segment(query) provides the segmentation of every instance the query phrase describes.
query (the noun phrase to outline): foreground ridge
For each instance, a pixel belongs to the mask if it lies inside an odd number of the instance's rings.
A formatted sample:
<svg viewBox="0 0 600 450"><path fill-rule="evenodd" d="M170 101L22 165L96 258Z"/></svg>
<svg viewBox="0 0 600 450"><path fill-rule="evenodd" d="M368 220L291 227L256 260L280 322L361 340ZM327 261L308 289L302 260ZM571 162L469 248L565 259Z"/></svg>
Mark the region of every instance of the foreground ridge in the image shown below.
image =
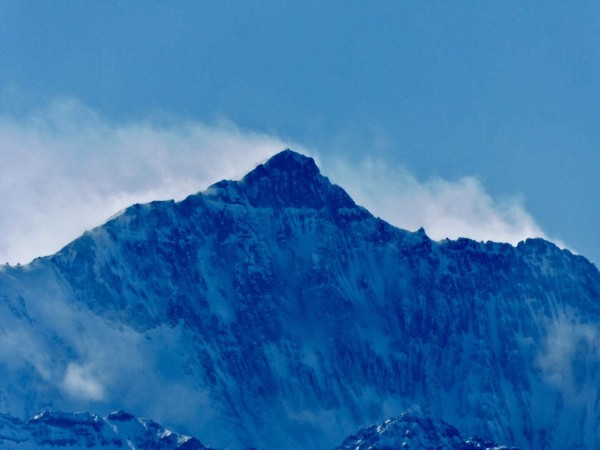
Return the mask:
<svg viewBox="0 0 600 450"><path fill-rule="evenodd" d="M26 422L0 413L0 448L4 450L37 450L57 448L70 449L119 449L142 450L148 449L159 450L211 450L204 446L195 438L176 434L147 419L139 419L123 411L114 411L104 418L88 413L67 413L46 411L35 416Z"/></svg>
<svg viewBox="0 0 600 450"><path fill-rule="evenodd" d="M174 433L147 419L139 419L124 411L114 411L104 418L88 413L70 413L46 411L35 416L26 422L4 414L0 414L0 448L4 450L45 450L55 448L70 450L86 448L107 450L128 448L132 450L211 450L195 438ZM456 429L438 418L423 412L420 407L414 407L399 416L385 421L381 424L368 427L345 439L343 444L333 450L371 450L375 449L404 450L408 448L421 449L434 448L448 450L519 450L476 439L464 440Z"/></svg>
<svg viewBox="0 0 600 450"><path fill-rule="evenodd" d="M414 407L399 416L387 420L381 424L362 429L357 433L345 439L342 445L333 450L368 450L383 449L390 450L423 449L466 450L519 450L515 447L508 447L476 438L465 439L461 437L458 430L437 417L424 413L420 407Z"/></svg>

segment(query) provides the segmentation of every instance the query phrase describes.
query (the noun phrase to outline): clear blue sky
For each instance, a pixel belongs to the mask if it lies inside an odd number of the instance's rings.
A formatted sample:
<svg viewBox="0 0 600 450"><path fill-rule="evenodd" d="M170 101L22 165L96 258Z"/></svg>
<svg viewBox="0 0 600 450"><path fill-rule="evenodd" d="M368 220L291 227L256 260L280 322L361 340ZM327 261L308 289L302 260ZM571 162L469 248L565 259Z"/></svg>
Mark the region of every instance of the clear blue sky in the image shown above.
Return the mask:
<svg viewBox="0 0 600 450"><path fill-rule="evenodd" d="M207 123L223 116L244 129L270 133L327 153L359 158L366 154L405 167L420 180L436 175L448 180L475 175L492 197L521 195L526 209L548 235L562 240L598 264L600 254L600 2L372 2L200 1L186 2L120 1L86 2L64 1L0 1L0 114L25 117L30 109L59 97L73 98L113 121L128 121L163 112Z"/></svg>

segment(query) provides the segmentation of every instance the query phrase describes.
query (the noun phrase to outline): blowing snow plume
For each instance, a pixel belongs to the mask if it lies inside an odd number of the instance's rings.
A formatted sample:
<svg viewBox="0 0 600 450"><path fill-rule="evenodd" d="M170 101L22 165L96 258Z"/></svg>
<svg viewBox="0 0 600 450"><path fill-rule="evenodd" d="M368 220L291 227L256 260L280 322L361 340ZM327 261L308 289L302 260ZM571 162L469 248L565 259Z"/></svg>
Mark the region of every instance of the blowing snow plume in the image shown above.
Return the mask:
<svg viewBox="0 0 600 450"><path fill-rule="evenodd" d="M269 134L243 130L225 120L209 124L166 116L156 119L116 123L72 99L61 99L24 117L0 116L0 209L0 262L23 263L36 257L52 253L88 229L101 223L118 211L132 204L161 199L181 199L223 178L237 178L250 168L286 147L324 159L324 168L337 180L341 181L358 203L395 225L408 230L423 226L434 239L463 237L514 243L529 237L545 235L517 197L499 201L491 197L476 178L467 176L453 182L436 177L422 182L401 166L368 159L351 164L344 154L308 151L299 145Z"/></svg>

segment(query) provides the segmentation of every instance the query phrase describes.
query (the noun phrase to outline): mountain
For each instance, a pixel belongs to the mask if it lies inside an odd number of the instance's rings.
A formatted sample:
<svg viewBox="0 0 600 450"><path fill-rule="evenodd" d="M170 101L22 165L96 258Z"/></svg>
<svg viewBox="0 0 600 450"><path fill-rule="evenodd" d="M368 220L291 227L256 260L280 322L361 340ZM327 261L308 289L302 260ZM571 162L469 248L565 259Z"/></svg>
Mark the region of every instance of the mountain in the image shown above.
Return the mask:
<svg viewBox="0 0 600 450"><path fill-rule="evenodd" d="M397 415L417 403L468 435L529 449L600 448L599 380L600 273L585 259L538 238L512 245L463 239L433 242L423 230L411 232L395 228L354 203L341 187L331 184L311 159L286 149L238 181L222 181L180 202L164 201L130 207L100 227L91 230L54 255L38 259L26 266L0 268L0 412L27 418L44 409L91 411L129 410L136 416L149 417L214 447L332 448L358 429Z"/></svg>
<svg viewBox="0 0 600 450"><path fill-rule="evenodd" d="M210 450L195 438L176 434L150 420L137 418L123 411L114 411L104 418L88 413L65 413L47 411L37 415L26 422L4 414L0 414L0 450L37 450L57 448L67 449L97 449L114 450L126 448L133 450ZM384 423L364 429L346 439L342 445L334 450L408 449L493 450L510 450L506 447L472 438L465 441L455 428L436 417L423 413L420 408L415 407L396 418L386 420Z"/></svg>
<svg viewBox="0 0 600 450"><path fill-rule="evenodd" d="M0 413L0 448L4 450L36 450L57 448L68 449L100 448L107 450L127 449L136 450L148 449L157 450L210 450L194 438L178 435L149 420L137 418L123 411L116 411L103 418L87 413L69 413L45 412L37 415L26 422Z"/></svg>
<svg viewBox="0 0 600 450"><path fill-rule="evenodd" d="M375 425L362 429L357 433L345 439L342 445L333 450L368 450L383 449L390 450L423 449L466 450L518 450L475 438L465 439L461 437L457 429L440 419L428 413L424 413L420 408L416 407L409 410L397 417L389 419L379 425Z"/></svg>

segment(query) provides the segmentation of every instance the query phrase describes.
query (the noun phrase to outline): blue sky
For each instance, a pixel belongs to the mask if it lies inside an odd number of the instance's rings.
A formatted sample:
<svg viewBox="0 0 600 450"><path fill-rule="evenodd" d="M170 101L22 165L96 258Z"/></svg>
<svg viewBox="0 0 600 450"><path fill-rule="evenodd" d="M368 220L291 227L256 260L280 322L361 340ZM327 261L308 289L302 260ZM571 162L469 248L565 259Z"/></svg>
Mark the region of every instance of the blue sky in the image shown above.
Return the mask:
<svg viewBox="0 0 600 450"><path fill-rule="evenodd" d="M281 1L233 2L53 2L0 0L0 154L5 161L0 199L0 259L14 262L52 251L127 202L182 196L220 178L240 175L281 146L291 146L317 157L324 172L376 213L398 225L415 229L420 222L433 237L469 235L477 239L518 240L523 234L542 234L600 263L600 176L600 2L289 2ZM220 148L220 158L210 148Z"/></svg>

